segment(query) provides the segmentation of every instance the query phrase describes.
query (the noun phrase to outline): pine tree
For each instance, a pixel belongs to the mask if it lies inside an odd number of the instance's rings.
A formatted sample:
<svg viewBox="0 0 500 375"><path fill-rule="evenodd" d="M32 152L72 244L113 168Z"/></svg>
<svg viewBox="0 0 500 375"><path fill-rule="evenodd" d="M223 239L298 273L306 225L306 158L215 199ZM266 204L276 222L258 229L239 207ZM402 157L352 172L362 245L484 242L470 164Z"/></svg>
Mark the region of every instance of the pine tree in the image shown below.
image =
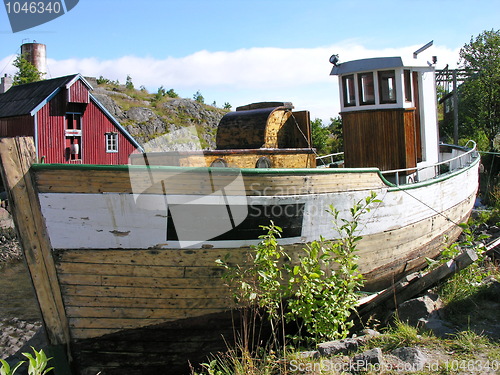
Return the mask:
<svg viewBox="0 0 500 375"><path fill-rule="evenodd" d="M27 60L23 54L19 54L14 61L13 65L18 68L18 72L14 75L13 80L13 85L18 85L27 83L36 82L42 80L42 76L44 73L39 71L36 67Z"/></svg>

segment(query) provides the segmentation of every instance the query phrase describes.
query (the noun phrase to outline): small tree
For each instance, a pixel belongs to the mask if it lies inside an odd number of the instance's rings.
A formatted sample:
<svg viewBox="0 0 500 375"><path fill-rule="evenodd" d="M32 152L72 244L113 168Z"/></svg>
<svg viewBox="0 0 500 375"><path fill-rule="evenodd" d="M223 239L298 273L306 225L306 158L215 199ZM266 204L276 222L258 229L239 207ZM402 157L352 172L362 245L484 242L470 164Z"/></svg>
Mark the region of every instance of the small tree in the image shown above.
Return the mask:
<svg viewBox="0 0 500 375"><path fill-rule="evenodd" d="M126 80L126 81L125 85L126 89L130 90L134 89L134 85L132 81L132 79L130 75L127 75Z"/></svg>
<svg viewBox="0 0 500 375"><path fill-rule="evenodd" d="M312 144L314 148L316 148L318 154L327 154L327 146L329 131L327 127L323 126L323 123L321 119L316 119L311 122L311 128Z"/></svg>
<svg viewBox="0 0 500 375"><path fill-rule="evenodd" d="M193 95L193 99L198 102L203 104L204 102L204 98L200 91L199 90Z"/></svg>
<svg viewBox="0 0 500 375"><path fill-rule="evenodd" d="M171 98L177 98L180 96L174 91L173 87L172 89L169 89L166 93L167 96Z"/></svg>
<svg viewBox="0 0 500 375"><path fill-rule="evenodd" d="M167 93L164 87L162 86L161 85L158 89L156 94L155 95L155 100L159 101L160 100L167 95Z"/></svg>
<svg viewBox="0 0 500 375"><path fill-rule="evenodd" d="M13 85L18 85L27 83L36 82L42 80L42 75L43 77L44 72L40 72L36 67L27 60L23 54L19 54L14 61L13 64L17 69L18 67L18 72L14 76L13 81Z"/></svg>
<svg viewBox="0 0 500 375"><path fill-rule="evenodd" d="M328 128L330 132L330 136L328 142L329 152L333 153L342 152L343 150L343 127L342 118L339 116L335 118L330 118L330 124Z"/></svg>

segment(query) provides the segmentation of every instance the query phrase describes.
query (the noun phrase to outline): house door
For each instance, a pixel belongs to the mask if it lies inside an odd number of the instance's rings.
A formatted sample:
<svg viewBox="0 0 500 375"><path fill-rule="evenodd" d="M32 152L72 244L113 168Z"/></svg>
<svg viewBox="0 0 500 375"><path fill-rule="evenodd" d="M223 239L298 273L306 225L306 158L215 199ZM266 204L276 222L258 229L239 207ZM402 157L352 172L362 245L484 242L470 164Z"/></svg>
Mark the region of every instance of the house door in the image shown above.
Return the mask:
<svg viewBox="0 0 500 375"><path fill-rule="evenodd" d="M82 133L81 118L81 114L77 113L67 113L66 116L65 143L65 158L66 162L71 163L82 163Z"/></svg>

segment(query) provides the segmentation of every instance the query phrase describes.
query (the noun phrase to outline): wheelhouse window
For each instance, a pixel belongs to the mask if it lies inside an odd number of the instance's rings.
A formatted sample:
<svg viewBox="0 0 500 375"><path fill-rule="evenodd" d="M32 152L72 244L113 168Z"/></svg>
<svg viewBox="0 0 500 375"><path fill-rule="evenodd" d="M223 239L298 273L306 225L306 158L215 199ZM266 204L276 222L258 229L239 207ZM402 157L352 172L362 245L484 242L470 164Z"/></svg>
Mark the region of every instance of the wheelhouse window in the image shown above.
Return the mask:
<svg viewBox="0 0 500 375"><path fill-rule="evenodd" d="M388 71L381 71L378 73L379 83L380 103L383 104L392 103L396 103L397 99L396 95L396 91L395 70L390 70Z"/></svg>
<svg viewBox="0 0 500 375"><path fill-rule="evenodd" d="M412 101L412 93L411 78L411 74L410 70L406 69L404 71L404 76L405 96L405 101L410 102Z"/></svg>
<svg viewBox="0 0 500 375"><path fill-rule="evenodd" d="M109 153L114 153L118 152L118 134L116 133L107 133L105 134L106 142L106 152Z"/></svg>
<svg viewBox="0 0 500 375"><path fill-rule="evenodd" d="M354 76L355 75L347 75L342 77L343 96L344 102L344 106L352 106L356 105L355 91Z"/></svg>
<svg viewBox="0 0 500 375"><path fill-rule="evenodd" d="M363 105L375 104L375 100L374 81L372 72L368 72L366 73L362 73L358 74L359 95L360 99L360 104Z"/></svg>

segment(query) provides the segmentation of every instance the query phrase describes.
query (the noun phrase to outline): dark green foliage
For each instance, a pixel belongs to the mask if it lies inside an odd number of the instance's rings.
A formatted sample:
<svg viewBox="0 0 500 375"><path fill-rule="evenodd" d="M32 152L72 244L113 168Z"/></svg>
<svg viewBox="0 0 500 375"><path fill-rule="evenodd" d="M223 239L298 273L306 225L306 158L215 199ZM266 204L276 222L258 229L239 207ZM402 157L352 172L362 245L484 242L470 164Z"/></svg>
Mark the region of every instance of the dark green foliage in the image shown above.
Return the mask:
<svg viewBox="0 0 500 375"><path fill-rule="evenodd" d="M166 93L167 96L171 98L177 98L180 96L173 90L175 89L169 89Z"/></svg>
<svg viewBox="0 0 500 375"><path fill-rule="evenodd" d="M179 97L177 93L172 89L167 90L162 86L161 85L158 89L157 93L155 94L154 101L159 101L166 97L171 98L177 98Z"/></svg>
<svg viewBox="0 0 500 375"><path fill-rule="evenodd" d="M111 84L111 81L109 79L105 78L101 75L98 79L97 77L97 84L101 85L102 84Z"/></svg>
<svg viewBox="0 0 500 375"><path fill-rule="evenodd" d="M470 78L459 87L459 117L461 138L470 138L476 140L481 148L500 149L495 138L500 130L500 30L485 31L465 45L460 51L460 61L462 68L469 72Z"/></svg>
<svg viewBox="0 0 500 375"><path fill-rule="evenodd" d="M340 117L335 118L330 118L330 123L328 126L324 126L321 119L316 119L311 122L312 143L314 147L319 155L324 155L343 151L343 138L342 121Z"/></svg>

